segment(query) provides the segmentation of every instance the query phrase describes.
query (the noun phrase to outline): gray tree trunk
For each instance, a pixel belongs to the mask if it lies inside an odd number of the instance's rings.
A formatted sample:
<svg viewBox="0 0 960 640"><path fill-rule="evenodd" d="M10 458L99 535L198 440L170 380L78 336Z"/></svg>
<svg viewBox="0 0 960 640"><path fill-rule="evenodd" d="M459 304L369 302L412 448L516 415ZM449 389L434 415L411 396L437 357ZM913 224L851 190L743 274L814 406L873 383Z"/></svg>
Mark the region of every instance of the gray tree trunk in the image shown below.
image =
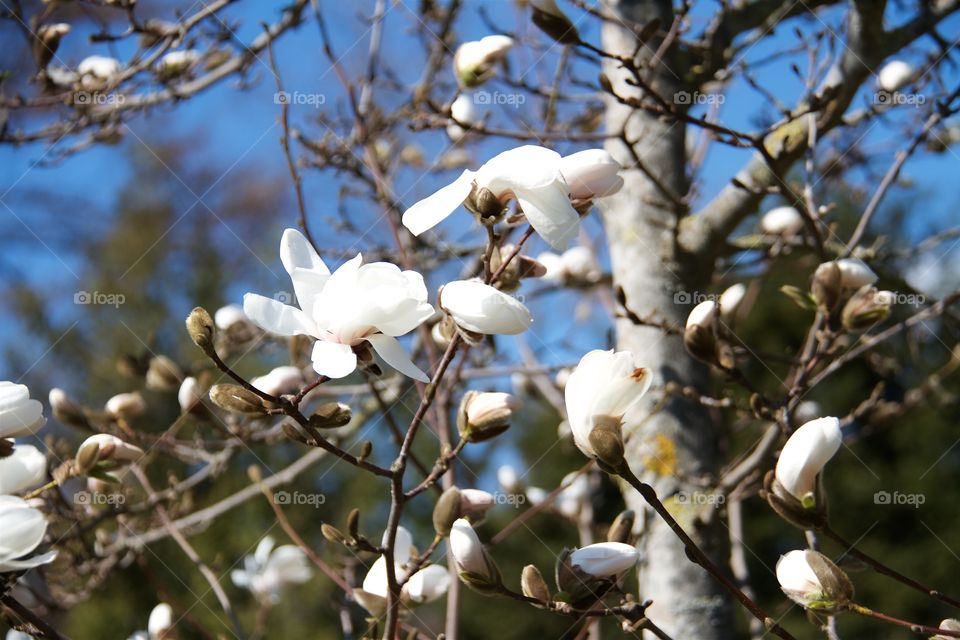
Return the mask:
<svg viewBox="0 0 960 640"><path fill-rule="evenodd" d="M680 218L673 203L663 193L663 187L680 197L687 191L684 123L664 121L609 99L606 116L608 131L620 131L627 117L626 133L643 165L659 179L655 182L638 169L625 172L625 188L605 202L603 216L610 246L614 283L624 289L628 306L642 319L652 315L682 327L689 309L681 292L701 291L709 278L710 266L678 251L675 231ZM624 424L629 434L628 459L637 476L653 485L663 500L679 491L697 491L690 479L701 478L715 471L716 437L712 419L702 406L676 397L653 412L662 395L657 390L670 381L704 390L707 379L706 368L688 356L679 337L666 335L658 328L639 326L624 318L617 322L618 349L633 351L639 364L653 370L654 387L640 410ZM687 559L682 545L663 522L647 509L637 493L626 486L624 493L627 504L641 515L640 597L654 600L648 616L674 639L718 640L733 638L731 600L704 570ZM627 23L646 24L658 16L663 29L670 28L672 13L670 0L608 0L608 8ZM720 566L727 567L725 530L715 517L713 527L692 529L682 517L680 521ZM625 56L632 55L637 45L634 33L611 21L603 27L603 49ZM651 81L659 94L670 99L684 87L670 57L653 67ZM640 95L639 90L625 82L626 74L615 61L605 61L605 71L619 95ZM634 158L621 141L610 141L607 149L625 166L634 166ZM654 41L641 50L640 59L649 58L659 43ZM675 449L675 466L670 461L670 448ZM675 474L662 473L673 465Z"/></svg>

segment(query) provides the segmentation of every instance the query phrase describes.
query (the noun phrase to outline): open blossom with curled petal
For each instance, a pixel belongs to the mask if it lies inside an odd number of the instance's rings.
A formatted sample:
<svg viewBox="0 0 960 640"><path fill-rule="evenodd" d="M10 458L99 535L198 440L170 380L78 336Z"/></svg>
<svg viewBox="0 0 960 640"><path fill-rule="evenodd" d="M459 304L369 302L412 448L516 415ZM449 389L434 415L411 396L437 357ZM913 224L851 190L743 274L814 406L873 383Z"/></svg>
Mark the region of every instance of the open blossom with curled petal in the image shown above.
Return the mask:
<svg viewBox="0 0 960 640"><path fill-rule="evenodd" d="M0 459L0 494L12 494L39 486L44 480L46 476L47 466L46 456L35 447L30 445L17 445L11 455Z"/></svg>
<svg viewBox="0 0 960 640"><path fill-rule="evenodd" d="M419 235L441 222L469 198L483 217L498 217L510 199L516 199L527 219L540 236L555 248L563 250L578 231L579 215L570 202L570 189L562 172L561 156L554 151L539 146L525 145L501 153L488 161L477 171L466 170L452 183L410 207L403 215L402 222L415 235Z"/></svg>
<svg viewBox="0 0 960 640"><path fill-rule="evenodd" d="M313 571L304 551L295 545L283 545L275 549L273 537L267 536L261 540L253 554L245 557L243 569L238 569L231 572L231 579L237 587L248 589L260 598L273 602L279 601L282 588L288 585L305 583L313 577Z"/></svg>
<svg viewBox="0 0 960 640"><path fill-rule="evenodd" d="M560 170L569 187L571 197L578 200L585 200L612 195L620 190L625 182L619 174L622 167L613 157L610 153L603 149L588 149L565 156L560 160Z"/></svg>
<svg viewBox="0 0 960 640"><path fill-rule="evenodd" d="M43 513L29 506L27 502L18 497L0 494L0 530L3 534L0 538L0 573L21 571L52 562L56 556L56 550L29 557L25 557L36 549L42 541L46 532L47 524Z"/></svg>
<svg viewBox="0 0 960 640"><path fill-rule="evenodd" d="M408 333L425 321L435 312L427 300L427 292L422 275L412 271L402 271L395 265L383 262L363 264L360 254L331 273L305 237L295 229L286 229L281 240L281 260L292 280L299 307L251 293L244 296L244 311L251 320L266 330L279 335L307 335L317 339L312 354L314 370L333 379L345 377L357 368L357 356L353 348L369 343L385 362L402 373L425 382L429 379L410 359L395 337Z"/></svg>
<svg viewBox="0 0 960 640"><path fill-rule="evenodd" d="M454 73L461 86L472 87L479 85L492 75L492 66L504 58L514 43L513 39L504 35L488 35L477 41L470 41L462 43L457 49L453 58L453 65Z"/></svg>
<svg viewBox="0 0 960 640"><path fill-rule="evenodd" d="M599 350L592 350L584 356L569 377L565 390L565 400L568 418L576 445L587 456L596 457L596 452L590 440L591 433L598 428L619 427L623 417L640 399L650 387L651 377L649 370L635 367L632 353L625 351L618 352Z"/></svg>
<svg viewBox="0 0 960 640"><path fill-rule="evenodd" d="M787 441L782 450L775 469L775 478L785 490L807 508L815 506L817 477L825 465L836 453L841 445L842 439L839 420L835 417L824 417L807 422L796 430Z"/></svg>
<svg viewBox="0 0 960 640"><path fill-rule="evenodd" d="M411 534L406 528L398 525L394 542L394 561L395 571L398 581L406 581L400 597L407 603L421 604L433 601L445 594L449 583L449 575L445 567L430 565L423 567L406 580L407 573L406 567L414 558L416 551ZM380 609L384 606L389 593L386 557L381 555L369 569L363 581L361 597L356 598L371 614L378 615ZM387 532L384 532L383 545L387 543Z"/></svg>
<svg viewBox="0 0 960 640"><path fill-rule="evenodd" d="M796 208L789 206L782 206L771 209L762 216L760 224L762 231L771 235L792 236L798 233L804 228L805 224L803 216Z"/></svg>
<svg viewBox="0 0 960 640"><path fill-rule="evenodd" d="M452 317L456 324L468 331L483 334L500 334L513 335L525 331L533 322L533 318L529 310L515 298L497 289L478 280L461 280L448 283L442 287L438 295L438 306Z"/></svg>
<svg viewBox="0 0 960 640"><path fill-rule="evenodd" d="M639 555L636 548L628 544L616 542L603 542L589 545L572 552L569 557L570 564L591 575L600 578L612 577L631 569L637 562Z"/></svg>
<svg viewBox="0 0 960 640"><path fill-rule="evenodd" d="M3 380L0 384L0 438L22 437L33 434L45 424L46 420L42 414L43 408L41 403L37 400L30 398L27 386Z"/></svg>

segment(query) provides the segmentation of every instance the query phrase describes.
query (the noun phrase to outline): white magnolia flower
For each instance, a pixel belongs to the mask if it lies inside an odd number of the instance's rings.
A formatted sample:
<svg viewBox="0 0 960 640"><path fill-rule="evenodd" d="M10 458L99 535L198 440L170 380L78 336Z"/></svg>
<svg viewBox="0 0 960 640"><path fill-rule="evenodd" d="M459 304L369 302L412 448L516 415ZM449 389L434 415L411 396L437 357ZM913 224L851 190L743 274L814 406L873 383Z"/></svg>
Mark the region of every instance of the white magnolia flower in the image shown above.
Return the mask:
<svg viewBox="0 0 960 640"><path fill-rule="evenodd" d="M651 381L650 370L634 367L632 353L625 351L618 352L599 350L594 350L584 355L569 378L565 391L565 400L568 419L576 444L585 455L595 458L596 454L590 442L590 434L599 425L612 421L618 424L630 408L634 406L649 388Z"/></svg>
<svg viewBox="0 0 960 640"><path fill-rule="evenodd" d="M881 90L889 92L896 92L909 82L914 73L912 66L907 62L900 60L893 60L882 67L877 77L877 85Z"/></svg>
<svg viewBox="0 0 960 640"><path fill-rule="evenodd" d="M291 393L297 391L304 380L302 371L298 367L286 365L275 368L265 375L253 378L250 382L256 388L266 393L277 396L286 393Z"/></svg>
<svg viewBox="0 0 960 640"><path fill-rule="evenodd" d="M214 315L214 322L218 329L226 331L235 324L248 324L249 320L242 307L235 304L230 304L217 309Z"/></svg>
<svg viewBox="0 0 960 640"><path fill-rule="evenodd" d="M791 600L809 609L829 613L842 610L853 599L854 587L847 575L828 558L819 552L809 549L790 551L779 559L776 568L776 574L782 590Z"/></svg>
<svg viewBox="0 0 960 640"><path fill-rule="evenodd" d="M448 135L453 142L460 142L468 132L459 124L472 125L479 121L480 115L476 106L473 96L462 92L454 101L451 105L451 116L456 122L450 124L445 128Z"/></svg>
<svg viewBox="0 0 960 640"><path fill-rule="evenodd" d="M178 402L182 411L186 413L190 411L202 402L204 395L203 391L199 383L195 377L190 376L184 379L178 391Z"/></svg>
<svg viewBox="0 0 960 640"><path fill-rule="evenodd" d="M522 483L515 469L509 465L501 465L497 471L497 477L498 483L502 490L507 493L513 493L522 489Z"/></svg>
<svg viewBox="0 0 960 640"><path fill-rule="evenodd" d="M591 250L584 246L575 246L565 251L561 256L561 262L564 276L576 281L591 281L595 279L599 276L599 270Z"/></svg>
<svg viewBox="0 0 960 640"><path fill-rule="evenodd" d="M30 398L27 386L7 381L0 381L0 438L23 437L34 433L44 425L46 420L42 414L43 410L42 404L37 400Z"/></svg>
<svg viewBox="0 0 960 640"><path fill-rule="evenodd" d="M123 68L121 63L114 58L105 56L93 55L82 60L77 67L77 71L83 80L89 80L96 84L108 81L121 74Z"/></svg>
<svg viewBox="0 0 960 640"><path fill-rule="evenodd" d="M465 42L458 47L453 58L453 65L454 73L459 83L463 86L470 87L479 85L490 76L493 65L504 58L514 43L513 39L504 35L488 35L479 40Z"/></svg>
<svg viewBox="0 0 960 640"><path fill-rule="evenodd" d="M427 301L427 292L422 276L414 271L402 271L395 265L383 262L363 264L360 254L340 267L332 274L304 236L294 229L286 229L281 240L281 260L292 280L299 307L288 305L250 292L244 296L244 311L251 320L268 331L284 336L305 335L317 338L312 355L314 370L333 379L345 377L357 368L357 357L353 348L367 341L386 363L408 376L427 382L428 378L411 360L395 337L408 333L432 316L435 311Z"/></svg>
<svg viewBox="0 0 960 640"><path fill-rule="evenodd" d="M76 457L79 460L87 460L91 459L101 462L109 461L120 464L138 461L145 453L140 447L130 444L111 434L100 433L89 437L79 446Z"/></svg>
<svg viewBox="0 0 960 640"><path fill-rule="evenodd" d="M29 506L27 502L18 497L0 494L0 530L3 534L0 538L0 573L21 571L52 562L56 556L56 550L26 558L41 543L46 532L47 524L43 513Z"/></svg>
<svg viewBox="0 0 960 640"><path fill-rule="evenodd" d="M514 335L525 331L533 322L533 318L529 310L515 298L497 289L478 280L461 280L448 283L442 287L438 295L438 306L452 317L456 324L468 331L484 334L497 334Z"/></svg>
<svg viewBox="0 0 960 640"><path fill-rule="evenodd" d="M456 210L471 194L474 188L487 190L504 205L511 199L516 199L530 224L555 249L564 249L576 234L580 217L569 201L570 189L561 171L561 156L554 151L538 146L526 145L503 152L491 159L476 171L466 170L452 183L410 207L403 215L402 223L416 236L438 224Z"/></svg>
<svg viewBox="0 0 960 640"><path fill-rule="evenodd" d="M0 459L0 494L12 494L31 489L41 485L46 478L47 464L46 456L35 447L30 445L16 445L12 455Z"/></svg>
<svg viewBox="0 0 960 640"><path fill-rule="evenodd" d="M630 545L617 542L603 542L589 545L572 552L569 558L570 564L595 577L602 578L615 576L632 568L637 562L639 555L637 549Z"/></svg>
<svg viewBox="0 0 960 640"><path fill-rule="evenodd" d="M704 300L695 306L691 311L688 316L686 324L686 328L699 327L710 329L715 321L718 313L718 306L716 302L712 300Z"/></svg>
<svg viewBox="0 0 960 640"><path fill-rule="evenodd" d="M794 594L803 594L808 597L813 594L818 594L823 590L819 579L807 561L805 550L794 550L780 557L776 566L776 574L782 590L794 600ZM801 600L795 600L802 603Z"/></svg>
<svg viewBox="0 0 960 640"><path fill-rule="evenodd" d="M170 637L168 633L173 627L173 611L169 604L164 603L160 603L152 610L149 618L147 631L137 631L128 638L128 640L165 640Z"/></svg>
<svg viewBox="0 0 960 640"><path fill-rule="evenodd" d="M476 533L468 520L461 518L453 523L449 537L449 543L450 551L461 570L481 576L491 578L488 565L483 547Z"/></svg>
<svg viewBox="0 0 960 640"><path fill-rule="evenodd" d="M486 491L471 488L459 489L460 497L460 503L459 508L461 516L469 518L473 523L482 520L485 515L496 503L496 499L494 495Z"/></svg>
<svg viewBox="0 0 960 640"><path fill-rule="evenodd" d="M562 256L552 252L547 251L540 254L535 259L546 268L546 272L542 279L554 282L560 282L565 278L565 273Z"/></svg>
<svg viewBox="0 0 960 640"><path fill-rule="evenodd" d="M560 165L560 170L569 187L571 197L580 200L585 200L612 195L622 188L624 181L619 172L622 168L609 152L603 149L588 149L561 158Z"/></svg>
<svg viewBox="0 0 960 640"><path fill-rule="evenodd" d="M169 74L177 74L185 72L195 65L200 59L201 55L198 51L191 49L168 52L159 60L159 68L162 73Z"/></svg>
<svg viewBox="0 0 960 640"><path fill-rule="evenodd" d="M274 549L275 542L272 537L266 536L259 543L254 554L244 557L244 568L231 571L231 579L237 587L248 589L260 598L275 602L279 601L282 589L288 585L305 583L313 577L313 570L304 551L295 545L283 545Z"/></svg>
<svg viewBox="0 0 960 640"><path fill-rule="evenodd" d="M803 216L797 209L791 206L780 206L770 210L762 216L760 225L763 232L773 235L788 236L793 236L803 230L805 223Z"/></svg>
<svg viewBox="0 0 960 640"><path fill-rule="evenodd" d="M140 392L128 392L115 395L108 400L105 405L105 410L114 416L118 417L129 418L143 414L146 409L146 404L144 399Z"/></svg>
<svg viewBox="0 0 960 640"><path fill-rule="evenodd" d="M420 604L433 601L445 594L449 583L449 575L446 568L436 565L429 565L420 569L407 580L402 591L405 600ZM394 569L398 581L403 582L407 575L406 565L412 561L416 552L412 536L406 528L398 526L394 543ZM371 566L362 582L362 589L365 593L385 600L389 593L386 556L380 556ZM384 532L382 544L387 544L387 532Z"/></svg>
<svg viewBox="0 0 960 640"><path fill-rule="evenodd" d="M824 417L807 422L796 430L788 439L782 450L775 469L775 477L785 490L806 506L810 507L814 506L817 477L825 465L837 453L842 441L839 420L835 417Z"/></svg>
<svg viewBox="0 0 960 640"><path fill-rule="evenodd" d="M738 283L727 288L721 295L719 299L719 305L721 314L726 320L734 317L747 292L746 284Z"/></svg>
<svg viewBox="0 0 960 640"><path fill-rule="evenodd" d="M436 600L446 594L450 581L450 574L446 567L434 564L423 568L410 577L403 590L411 602L418 604L428 603Z"/></svg>
<svg viewBox="0 0 960 640"><path fill-rule="evenodd" d="M878 277L863 261L856 258L837 259L836 264L840 271L841 277L841 285L845 288L854 289L858 289L863 286L873 284L877 281Z"/></svg>

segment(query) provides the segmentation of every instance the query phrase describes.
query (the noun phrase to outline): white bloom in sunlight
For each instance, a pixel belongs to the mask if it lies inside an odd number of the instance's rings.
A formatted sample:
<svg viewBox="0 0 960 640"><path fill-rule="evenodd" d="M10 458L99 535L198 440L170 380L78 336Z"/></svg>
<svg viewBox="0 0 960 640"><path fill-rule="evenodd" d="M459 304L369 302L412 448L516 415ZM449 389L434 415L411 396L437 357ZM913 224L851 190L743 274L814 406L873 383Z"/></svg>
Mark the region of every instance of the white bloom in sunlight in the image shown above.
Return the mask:
<svg viewBox="0 0 960 640"><path fill-rule="evenodd" d="M259 543L254 554L244 557L244 568L231 571L231 579L237 587L248 589L259 597L275 603L279 600L283 588L288 585L305 583L313 577L313 570L304 551L295 545L283 545L274 549L275 542L272 537L266 536Z"/></svg>
<svg viewBox="0 0 960 640"><path fill-rule="evenodd" d="M52 562L56 556L56 550L27 558L23 557L34 551L42 541L47 529L47 523L43 513L31 507L22 499L14 496L0 495L0 531L4 532L0 540L0 573L21 571Z"/></svg>
<svg viewBox="0 0 960 640"><path fill-rule="evenodd" d="M422 604L434 601L445 595L449 587L450 579L450 574L445 566L434 564L424 568L412 575L404 586L403 591L413 603Z"/></svg>
<svg viewBox="0 0 960 640"><path fill-rule="evenodd" d="M34 488L42 484L46 477L47 465L46 456L35 447L30 445L16 445L12 455L0 459L0 494L12 494Z"/></svg>
<svg viewBox="0 0 960 640"><path fill-rule="evenodd" d="M158 640L173 627L174 620L172 607L166 603L160 603L154 607L150 614L148 621L148 635L151 640Z"/></svg>
<svg viewBox="0 0 960 640"><path fill-rule="evenodd" d="M119 417L128 418L140 415L144 413L146 409L146 404L142 395L138 392L129 392L115 395L108 400L105 404L106 411L114 416Z"/></svg>
<svg viewBox="0 0 960 640"><path fill-rule="evenodd" d="M448 283L442 287L438 295L438 306L452 317L456 324L468 331L484 334L498 334L513 335L521 333L530 327L533 322L533 318L529 310L515 298L491 286L476 280L461 280Z"/></svg>
<svg viewBox="0 0 960 640"><path fill-rule="evenodd" d="M836 454L842 442L842 437L839 420L835 417L824 417L807 422L796 430L788 439L782 450L775 469L775 477L787 492L791 494L807 508L814 506L817 477L827 462Z"/></svg>
<svg viewBox="0 0 960 640"><path fill-rule="evenodd" d="M203 401L204 394L200 385L195 377L190 376L184 379L178 391L178 402L182 412L186 413L190 411Z"/></svg>
<svg viewBox="0 0 960 640"><path fill-rule="evenodd" d="M453 142L458 142L462 140L467 132L460 124L473 125L479 120L479 114L473 96L462 92L452 103L450 108L452 117L456 122L448 125L446 129L448 135Z"/></svg>
<svg viewBox="0 0 960 640"><path fill-rule="evenodd" d="M570 189L561 171L561 156L554 151L538 146L526 145L503 152L491 159L476 171L466 170L452 183L410 207L403 215L402 222L414 235L419 235L438 224L455 211L471 194L475 187L479 191L486 189L504 206L511 199L517 200L528 221L542 238L556 249L564 249L576 234L580 217L569 201Z"/></svg>
<svg viewBox="0 0 960 640"><path fill-rule="evenodd" d="M235 304L230 304L217 309L214 315L214 324L221 330L227 330L232 326L236 324L247 324L249 320L242 307Z"/></svg>
<svg viewBox="0 0 960 640"><path fill-rule="evenodd" d="M595 428L613 423L619 424L623 417L643 396L651 384L651 375L648 369L635 367L632 353L625 351L618 352L599 350L594 350L585 354L569 378L565 391L565 400L568 418L576 445L588 457L595 457L596 453L590 443L590 435Z"/></svg>
<svg viewBox="0 0 960 640"><path fill-rule="evenodd" d="M169 74L177 74L185 72L195 65L200 59L200 53L195 50L190 49L169 52L162 57L159 62L159 68L162 73Z"/></svg>
<svg viewBox="0 0 960 640"><path fill-rule="evenodd" d="M844 288L857 289L863 286L873 284L877 281L878 277L863 261L856 258L837 259L836 263L841 275L841 284Z"/></svg>
<svg viewBox="0 0 960 640"><path fill-rule="evenodd" d="M7 381L0 381L0 438L23 437L34 433L44 425L46 420L42 414L43 410L42 404L37 400L30 398L27 386Z"/></svg>
<svg viewBox="0 0 960 640"><path fill-rule="evenodd" d="M402 271L395 265L383 262L363 264L360 254L331 273L311 245L299 231L287 228L281 240L281 260L292 280L299 308L251 292L244 295L244 311L251 320L266 330L282 336L307 335L317 339L313 349L312 362L317 373L333 378L343 378L357 368L357 356L353 349L367 341L387 364L408 376L425 382L429 379L411 360L395 337L410 332L433 315L434 309L427 301L427 292L422 275L413 271Z"/></svg>
<svg viewBox="0 0 960 640"><path fill-rule="evenodd" d="M445 594L449 585L449 573L445 567L438 565L427 565L411 575L402 589L402 597L407 603L421 604L434 601ZM362 582L362 590L365 595L375 596L371 601L379 606L379 599L386 599L389 593L386 557L381 555L371 566ZM413 560L417 552L410 532L402 526L398 526L394 544L394 568L398 581L403 581L407 574L406 565ZM383 533L382 545L387 543L387 532Z"/></svg>
<svg viewBox="0 0 960 640"><path fill-rule="evenodd" d="M789 206L780 206L770 210L762 216L760 224L762 231L771 235L792 236L797 234L804 228L805 224L803 216L796 208Z"/></svg>
<svg viewBox="0 0 960 640"><path fill-rule="evenodd" d="M466 519L461 518L455 521L452 526L449 537L449 543L450 551L460 569L479 576L490 577L490 571L481 542L473 528Z"/></svg>
<svg viewBox="0 0 960 640"><path fill-rule="evenodd" d="M914 73L913 67L907 62L900 60L893 60L882 67L877 76L877 85L880 89L891 93L899 90L909 82Z"/></svg>
<svg viewBox="0 0 960 640"><path fill-rule="evenodd" d="M121 63L117 59L110 57L97 55L93 55L82 60L77 67L77 71L82 77L89 78L100 81L107 81L119 75L123 68Z"/></svg>
<svg viewBox="0 0 960 640"><path fill-rule="evenodd" d="M637 549L630 545L617 542L603 542L589 545L572 552L569 558L570 564L593 576L600 578L612 577L631 569L636 563L639 557Z"/></svg>
<svg viewBox="0 0 960 640"><path fill-rule="evenodd" d="M111 434L100 433L89 437L80 445L77 451L76 458L82 461L104 462L109 461L120 464L138 461L144 454L144 450L134 445L130 444Z"/></svg>
<svg viewBox="0 0 960 640"><path fill-rule="evenodd" d="M726 320L734 317L747 292L746 284L738 283L727 288L721 295L719 299L719 305L721 314Z"/></svg>
<svg viewBox="0 0 960 640"><path fill-rule="evenodd" d="M780 557L776 566L776 574L782 590L794 600L794 594L802 594L806 597L796 601L802 603L812 594L819 594L822 590L821 582L808 563L805 550L794 550Z"/></svg>
<svg viewBox="0 0 960 640"><path fill-rule="evenodd" d="M381 555L373 564L368 571L362 585L363 590L368 593L383 598L388 598L388 589L386 557ZM404 567L411 559L416 551L413 542L412 534L405 528L398 525L394 545L394 556L395 572L398 577L403 575ZM382 543L386 544L387 533L384 532Z"/></svg>
<svg viewBox="0 0 960 640"><path fill-rule="evenodd" d="M851 601L854 595L854 587L846 573L824 555L811 549L791 551L780 557L776 566L776 575L782 591L793 601L808 609L823 613L831 613L843 610Z"/></svg>
<svg viewBox="0 0 960 640"><path fill-rule="evenodd" d="M570 189L570 196L575 199L584 200L608 196L617 192L622 188L624 181L619 172L622 168L609 152L603 149L588 149L561 158L560 165L560 170Z"/></svg>
<svg viewBox="0 0 960 640"><path fill-rule="evenodd" d="M292 393L298 390L304 381L303 374L299 368L294 366L286 365L275 368L265 375L253 378L250 382L254 387L266 393L277 396L286 393Z"/></svg>
<svg viewBox="0 0 960 640"><path fill-rule="evenodd" d="M697 326L699 327L710 328L716 319L718 312L718 306L716 302L712 300L705 300L693 308L689 314L686 323L687 329Z"/></svg>
<svg viewBox="0 0 960 640"><path fill-rule="evenodd" d="M453 58L453 65L454 73L458 81L462 86L469 87L477 86L490 77L493 65L505 58L507 53L514 43L513 39L504 35L488 35L477 41L470 41L462 43L457 49Z"/></svg>
<svg viewBox="0 0 960 640"><path fill-rule="evenodd" d="M596 279L599 275L599 270L594 259L592 251L588 248L584 246L575 246L565 251L561 256L561 260L563 275L575 281L591 281Z"/></svg>

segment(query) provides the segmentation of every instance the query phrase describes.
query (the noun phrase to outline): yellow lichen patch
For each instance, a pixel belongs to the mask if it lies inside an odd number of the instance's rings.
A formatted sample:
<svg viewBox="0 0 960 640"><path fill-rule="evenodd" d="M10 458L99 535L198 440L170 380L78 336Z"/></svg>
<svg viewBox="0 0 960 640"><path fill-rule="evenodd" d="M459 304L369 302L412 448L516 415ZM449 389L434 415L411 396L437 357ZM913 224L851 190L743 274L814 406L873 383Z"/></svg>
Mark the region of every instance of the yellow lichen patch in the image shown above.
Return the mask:
<svg viewBox="0 0 960 640"><path fill-rule="evenodd" d="M656 434L644 443L643 450L642 464L648 471L661 476L671 476L675 474L677 457L675 444L670 438L663 434Z"/></svg>

